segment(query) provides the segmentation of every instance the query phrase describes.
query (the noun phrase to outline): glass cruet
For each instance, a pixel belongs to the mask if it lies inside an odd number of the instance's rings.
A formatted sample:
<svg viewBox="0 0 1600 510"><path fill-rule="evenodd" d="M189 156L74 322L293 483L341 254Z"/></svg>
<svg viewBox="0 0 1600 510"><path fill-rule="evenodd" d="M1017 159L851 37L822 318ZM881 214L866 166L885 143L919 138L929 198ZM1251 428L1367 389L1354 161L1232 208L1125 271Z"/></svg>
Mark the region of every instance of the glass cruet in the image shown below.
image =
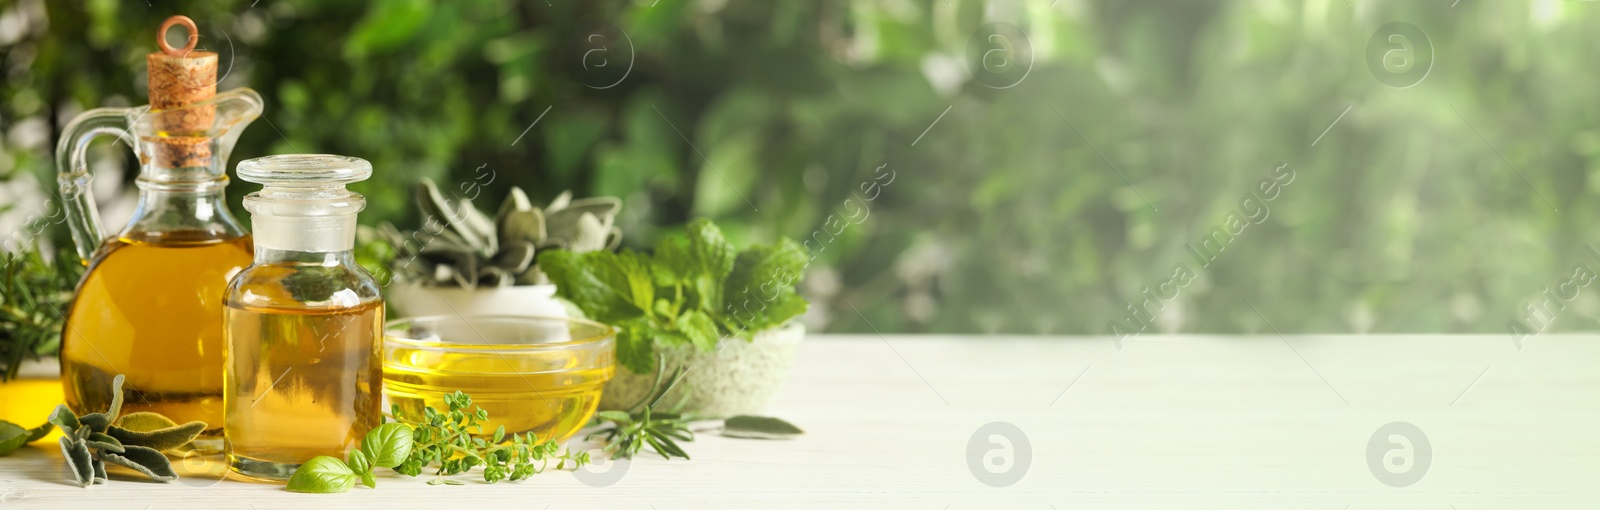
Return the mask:
<svg viewBox="0 0 1600 510"><path fill-rule="evenodd" d="M57 146L58 182L74 244L87 269L66 316L60 358L66 404L77 414L105 411L111 400L111 381L118 373L126 376L124 411L156 411L178 422L203 421L208 425L194 446L201 451L221 450L223 370L222 304L228 280L252 262L252 241L225 204L226 164L240 133L262 112L262 98L247 87L216 94L216 53L193 50L197 32L187 18L173 17L161 29L182 22L191 35L189 45L179 51L161 42L162 52L148 54L151 105L129 108L98 108L81 113L67 127ZM131 220L113 236L105 235L91 195L87 156L89 143L102 135L114 136L129 145L140 164L139 199Z"/></svg>
<svg viewBox="0 0 1600 510"><path fill-rule="evenodd" d="M367 179L373 173L369 162L358 158L330 155L277 155L241 161L237 173L240 179L264 185L261 191L249 194L244 201L255 232L255 262L232 279L226 295L223 317L227 353L224 384L226 454L231 471L255 479L287 480L301 464L320 456L343 458L381 421L381 369L380 349L384 309L378 281L354 261L357 214L366 205L363 196L347 190L345 185Z"/></svg>

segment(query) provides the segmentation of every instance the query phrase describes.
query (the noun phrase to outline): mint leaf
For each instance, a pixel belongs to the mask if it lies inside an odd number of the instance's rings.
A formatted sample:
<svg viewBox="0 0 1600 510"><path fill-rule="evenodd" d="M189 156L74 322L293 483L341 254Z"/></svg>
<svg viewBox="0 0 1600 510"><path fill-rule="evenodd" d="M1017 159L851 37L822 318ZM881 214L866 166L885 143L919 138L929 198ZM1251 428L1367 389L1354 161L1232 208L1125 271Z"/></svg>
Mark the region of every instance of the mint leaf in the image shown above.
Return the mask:
<svg viewBox="0 0 1600 510"><path fill-rule="evenodd" d="M313 493L343 493L353 487L357 479L357 475L345 464L336 458L327 456L318 456L303 464L292 474L287 486L287 490L296 492Z"/></svg>
<svg viewBox="0 0 1600 510"><path fill-rule="evenodd" d="M639 315L652 305L648 302L640 303L634 300L640 289L636 289L634 279L643 279L646 285L650 284L651 276L647 267L638 267L638 260L622 262L618 254L601 251L578 254L561 250L545 250L538 255L539 268L557 287L557 295L575 304L594 320L612 324Z"/></svg>
<svg viewBox="0 0 1600 510"><path fill-rule="evenodd" d="M690 253L697 266L698 272L720 278L728 274L734 266L736 254L735 248L727 241L722 232L710 219L698 218L687 223L686 230Z"/></svg>
<svg viewBox="0 0 1600 510"><path fill-rule="evenodd" d="M678 317L674 324L676 329L682 333L697 348L703 351L708 351L714 348L719 338L719 333L716 324L707 313L697 310L689 310Z"/></svg>
<svg viewBox="0 0 1600 510"><path fill-rule="evenodd" d="M792 319L804 314L809 304L793 290L787 290L779 293L773 301L766 301L751 299L744 303L748 308L736 309L729 318L734 320L738 328L733 334L745 338L752 338L756 332L784 325Z"/></svg>
<svg viewBox="0 0 1600 510"><path fill-rule="evenodd" d="M629 250L616 254L616 273L609 278L618 279L617 283L628 292L626 300L636 308L642 311L651 309L655 302L655 287L651 270L652 262L648 256Z"/></svg>
<svg viewBox="0 0 1600 510"><path fill-rule="evenodd" d="M658 286L666 287L684 283L690 275L698 273L698 264L691 252L689 241L686 237L674 235L668 235L662 237L657 243L653 252L655 262L653 275Z"/></svg>
<svg viewBox="0 0 1600 510"><path fill-rule="evenodd" d="M740 253L724 287L726 303L717 311L726 322L738 326L745 331L734 332L743 336L765 329L782 325L805 312L807 304L794 289L809 261L802 247L793 241L785 238L771 245L755 246Z"/></svg>
<svg viewBox="0 0 1600 510"><path fill-rule="evenodd" d="M362 442L361 450L365 452L371 465L386 468L393 468L403 463L410 454L413 446L412 430L410 426L400 423L392 422L378 426L367 433ZM364 470L357 468L358 472Z"/></svg>
<svg viewBox="0 0 1600 510"><path fill-rule="evenodd" d="M708 219L695 219L686 225L682 236L667 236L658 241L653 255L631 251L574 253L550 249L539 254L539 267L557 287L557 295L576 305L588 318L620 327L616 345L618 362L635 373L653 373L656 363L655 348L691 345L704 351L713 348L720 339L731 334L749 337L752 332L783 325L806 311L807 304L794 288L809 260L801 246L788 239L738 253L717 226Z"/></svg>
<svg viewBox="0 0 1600 510"><path fill-rule="evenodd" d="M655 339L661 334L647 318L641 316L614 324L620 329L616 338L616 348L617 362L637 374L648 374L655 370L656 358L653 354Z"/></svg>

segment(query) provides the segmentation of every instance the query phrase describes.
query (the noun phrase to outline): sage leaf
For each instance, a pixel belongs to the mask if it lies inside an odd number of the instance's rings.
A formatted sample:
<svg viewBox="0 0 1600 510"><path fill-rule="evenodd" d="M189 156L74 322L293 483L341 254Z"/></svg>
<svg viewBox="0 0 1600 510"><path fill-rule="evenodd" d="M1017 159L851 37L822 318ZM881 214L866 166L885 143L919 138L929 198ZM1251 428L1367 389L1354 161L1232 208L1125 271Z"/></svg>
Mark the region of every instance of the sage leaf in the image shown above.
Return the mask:
<svg viewBox="0 0 1600 510"><path fill-rule="evenodd" d="M92 413L79 417L81 428L90 432L105 432L110 425L111 417L105 413ZM81 429L78 434L87 437Z"/></svg>
<svg viewBox="0 0 1600 510"><path fill-rule="evenodd" d="M803 430L781 419L771 417L749 416L745 415L732 417L725 420L722 435L729 437L761 439L789 439L803 434Z"/></svg>
<svg viewBox="0 0 1600 510"><path fill-rule="evenodd" d="M596 417L608 421L614 421L623 424L629 423L632 419L627 412L615 410L608 410L606 411L600 411L596 413Z"/></svg>
<svg viewBox="0 0 1600 510"><path fill-rule="evenodd" d="M207 427L204 422L194 421L185 424L166 428L148 431L136 431L117 426L109 427L107 434L119 440L125 445L140 446L150 448L158 451L166 451L186 445L202 432Z"/></svg>
<svg viewBox="0 0 1600 510"><path fill-rule="evenodd" d="M96 432L92 432L84 441L86 446L104 451L109 451L115 453L125 453L125 446L117 439L106 434Z"/></svg>
<svg viewBox="0 0 1600 510"><path fill-rule="evenodd" d="M63 455L69 469L73 474L80 487L86 487L92 484L94 476L91 456L87 446L81 441L66 437L62 437L59 441Z"/></svg>
<svg viewBox="0 0 1600 510"><path fill-rule="evenodd" d="M131 445L125 445L125 451L121 454L103 450L100 451L100 457L106 461L136 470L152 479L165 482L174 480L179 477L171 467L169 459L158 450L141 446Z"/></svg>
<svg viewBox="0 0 1600 510"><path fill-rule="evenodd" d="M76 415L72 413L64 403L57 406L50 416L47 421L52 424L62 429L63 433L68 436L74 436L77 429L81 428L81 424Z"/></svg>
<svg viewBox="0 0 1600 510"><path fill-rule="evenodd" d="M116 425L131 431L145 432L169 428L178 425L174 421L158 413L150 412L135 412L124 415L116 421Z"/></svg>
<svg viewBox="0 0 1600 510"><path fill-rule="evenodd" d="M94 479L92 483L97 484L101 484L108 481L108 476L106 472L104 460L96 458L92 461L93 475Z"/></svg>
<svg viewBox="0 0 1600 510"><path fill-rule="evenodd" d="M125 380L124 374L119 374L114 377L112 386L113 398L110 408L106 413L111 418L116 417L119 413L124 400L123 391L123 387ZM98 431L105 431L101 427Z"/></svg>
<svg viewBox="0 0 1600 510"><path fill-rule="evenodd" d="M402 423L392 422L380 425L367 433L362 442L361 450L365 452L369 458L371 465L386 468L393 468L403 463L410 454L413 446L412 428Z"/></svg>
<svg viewBox="0 0 1600 510"><path fill-rule="evenodd" d="M30 431L7 421L0 421L0 455L6 455L22 446L28 442L30 435Z"/></svg>
<svg viewBox="0 0 1600 510"><path fill-rule="evenodd" d="M336 458L327 456L318 456L303 464L292 474L287 486L287 490L295 492L312 493L344 493L354 486L357 476L348 466Z"/></svg>

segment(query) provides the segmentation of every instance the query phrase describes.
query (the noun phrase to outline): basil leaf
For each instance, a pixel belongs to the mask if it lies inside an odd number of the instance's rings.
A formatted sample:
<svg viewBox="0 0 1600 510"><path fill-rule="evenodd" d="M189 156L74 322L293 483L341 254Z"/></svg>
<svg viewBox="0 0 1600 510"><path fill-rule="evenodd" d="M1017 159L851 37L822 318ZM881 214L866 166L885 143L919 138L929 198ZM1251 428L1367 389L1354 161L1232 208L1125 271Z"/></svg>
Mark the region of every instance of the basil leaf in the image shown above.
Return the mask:
<svg viewBox="0 0 1600 510"><path fill-rule="evenodd" d="M22 446L28 442L30 435L30 431L7 421L0 420L0 455L6 455Z"/></svg>
<svg viewBox="0 0 1600 510"><path fill-rule="evenodd" d="M295 492L312 493L343 493L353 487L357 479L357 475L345 464L336 458L327 456L318 456L303 464L292 474L287 486L287 490Z"/></svg>
<svg viewBox="0 0 1600 510"><path fill-rule="evenodd" d="M121 454L103 450L98 453L104 461L124 466L139 472L154 480L166 482L177 479L178 475L171 467L169 459L159 451L146 447L131 445L125 445L125 451Z"/></svg>
<svg viewBox="0 0 1600 510"><path fill-rule="evenodd" d="M369 458L361 449L352 449L347 455L346 463L352 470L358 474L365 485L370 488L375 488L375 480L372 473L372 466Z"/></svg>
<svg viewBox="0 0 1600 510"><path fill-rule="evenodd" d="M413 445L412 430L410 426L400 423L392 422L378 426L367 433L362 442L361 448L370 458L371 465L386 468L393 468L400 465L410 455Z"/></svg>
<svg viewBox="0 0 1600 510"><path fill-rule="evenodd" d="M749 416L735 416L725 420L722 435L729 437L761 439L789 439L803 434L803 430L781 419L769 417Z"/></svg>

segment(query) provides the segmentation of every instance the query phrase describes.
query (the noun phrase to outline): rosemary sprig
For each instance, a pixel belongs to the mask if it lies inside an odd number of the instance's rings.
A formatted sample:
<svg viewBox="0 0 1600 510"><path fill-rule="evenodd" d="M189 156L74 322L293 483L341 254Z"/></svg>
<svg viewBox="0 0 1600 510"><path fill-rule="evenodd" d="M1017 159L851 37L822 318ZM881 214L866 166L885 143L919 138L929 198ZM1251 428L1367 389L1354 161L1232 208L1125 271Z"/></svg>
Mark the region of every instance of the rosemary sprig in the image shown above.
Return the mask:
<svg viewBox="0 0 1600 510"><path fill-rule="evenodd" d="M658 352L656 380L651 393L630 408L630 412L618 411L602 411L596 414L596 421L600 423L610 422L613 426L590 434L589 439L602 438L607 445L604 450L614 458L631 458L648 445L657 453L669 460L674 457L690 459L689 455L675 442L679 440L693 442L694 436L688 425L693 418L675 411L682 405L674 406L672 411L662 412L654 410L667 394L687 375L687 368L679 367L664 385L665 367Z"/></svg>
<svg viewBox="0 0 1600 510"><path fill-rule="evenodd" d="M52 262L47 260L36 244L26 250L13 253L0 253L0 383L12 379L23 361L55 355L60 347L62 323L66 309L84 267L73 257L59 256Z"/></svg>

